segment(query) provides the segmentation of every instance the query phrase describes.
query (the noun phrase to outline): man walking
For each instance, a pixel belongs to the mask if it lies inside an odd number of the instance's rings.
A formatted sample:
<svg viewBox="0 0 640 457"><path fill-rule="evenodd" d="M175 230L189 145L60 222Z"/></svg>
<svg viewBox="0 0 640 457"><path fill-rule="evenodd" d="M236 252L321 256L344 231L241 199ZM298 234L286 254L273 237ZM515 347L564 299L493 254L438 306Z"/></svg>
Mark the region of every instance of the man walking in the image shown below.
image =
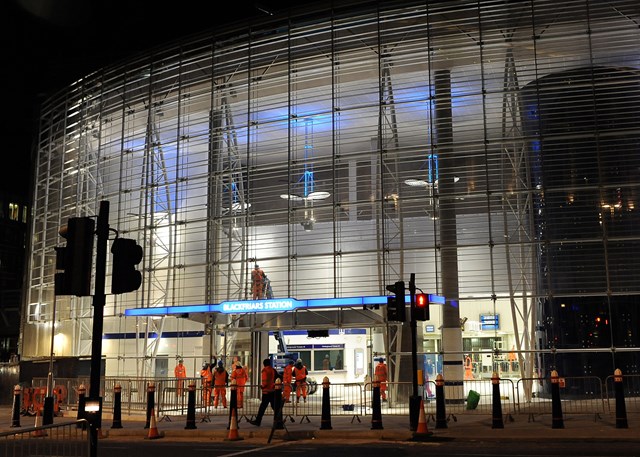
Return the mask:
<svg viewBox="0 0 640 457"><path fill-rule="evenodd" d="M264 414L268 405L275 411L274 405L275 391L275 382L278 375L275 369L271 365L271 360L267 358L263 360L263 368L261 372L261 384L262 394L261 401L256 418L253 420L249 420L249 423L256 426L260 426Z"/></svg>

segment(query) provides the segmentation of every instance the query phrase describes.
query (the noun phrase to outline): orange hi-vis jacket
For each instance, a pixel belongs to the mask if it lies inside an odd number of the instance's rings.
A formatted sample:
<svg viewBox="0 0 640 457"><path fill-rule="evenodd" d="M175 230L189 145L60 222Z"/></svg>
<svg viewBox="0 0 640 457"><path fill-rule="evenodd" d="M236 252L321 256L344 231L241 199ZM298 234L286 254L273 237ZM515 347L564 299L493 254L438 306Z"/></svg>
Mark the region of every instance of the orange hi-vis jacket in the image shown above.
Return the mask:
<svg viewBox="0 0 640 457"><path fill-rule="evenodd" d="M201 370L200 375L203 379L204 377L203 381L210 385L213 378L211 370L208 368Z"/></svg>
<svg viewBox="0 0 640 457"><path fill-rule="evenodd" d="M275 381L277 377L277 372L273 367L269 366L262 367L261 376L261 386L263 394L267 394L272 393L275 389Z"/></svg>
<svg viewBox="0 0 640 457"><path fill-rule="evenodd" d="M288 365L284 367L283 376L283 384L291 384L293 379L293 365Z"/></svg>
<svg viewBox="0 0 640 457"><path fill-rule="evenodd" d="M387 367L384 363L379 363L375 368L375 376L377 376L377 380L381 382L383 382L387 381L388 376Z"/></svg>
<svg viewBox="0 0 640 457"><path fill-rule="evenodd" d="M245 385L248 379L248 375L243 367L238 368L237 366L233 371L230 376L230 379L236 381L236 385L240 387Z"/></svg>
<svg viewBox="0 0 640 457"><path fill-rule="evenodd" d="M218 387L218 388L227 386L226 385L228 380L228 374L225 369L217 368L213 370L214 386L214 387Z"/></svg>
<svg viewBox="0 0 640 457"><path fill-rule="evenodd" d="M186 378L186 367L183 365L179 364L175 366L174 373L174 374L176 378Z"/></svg>
<svg viewBox="0 0 640 457"><path fill-rule="evenodd" d="M295 375L295 379L297 383L302 383L306 381L306 378L308 373L306 368L307 367L303 365L300 369L296 367L293 371L294 375Z"/></svg>

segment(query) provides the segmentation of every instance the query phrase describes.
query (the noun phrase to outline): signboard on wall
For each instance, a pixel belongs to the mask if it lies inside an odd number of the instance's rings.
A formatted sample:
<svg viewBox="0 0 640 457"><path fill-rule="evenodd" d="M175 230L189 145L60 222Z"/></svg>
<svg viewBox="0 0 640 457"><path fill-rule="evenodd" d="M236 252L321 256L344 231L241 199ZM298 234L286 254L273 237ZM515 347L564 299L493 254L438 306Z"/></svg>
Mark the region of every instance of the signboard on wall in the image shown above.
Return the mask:
<svg viewBox="0 0 640 457"><path fill-rule="evenodd" d="M500 330L499 319L499 314L484 314L480 316L480 324L481 330Z"/></svg>

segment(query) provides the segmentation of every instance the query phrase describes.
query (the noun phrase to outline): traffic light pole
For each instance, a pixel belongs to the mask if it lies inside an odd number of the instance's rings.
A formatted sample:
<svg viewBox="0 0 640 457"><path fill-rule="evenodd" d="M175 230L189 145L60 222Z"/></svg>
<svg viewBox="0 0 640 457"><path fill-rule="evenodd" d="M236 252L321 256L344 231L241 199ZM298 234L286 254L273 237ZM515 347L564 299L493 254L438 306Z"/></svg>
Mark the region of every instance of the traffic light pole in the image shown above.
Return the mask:
<svg viewBox="0 0 640 457"><path fill-rule="evenodd" d="M410 302L411 315L410 319L411 335L412 372L412 395L409 402L410 412L410 430L416 431L419 419L420 397L418 393L418 378L417 351L417 323L415 305L415 294L416 290L415 281L415 273L411 273L409 282Z"/></svg>
<svg viewBox="0 0 640 457"><path fill-rule="evenodd" d="M97 457L98 432L101 427L102 407L102 401L100 394L103 325L104 309L106 303L105 286L107 248L109 232L109 202L101 200L97 224L97 235L95 281L95 287L93 299L94 313L93 324L89 401L94 409L88 414L90 425L90 457Z"/></svg>

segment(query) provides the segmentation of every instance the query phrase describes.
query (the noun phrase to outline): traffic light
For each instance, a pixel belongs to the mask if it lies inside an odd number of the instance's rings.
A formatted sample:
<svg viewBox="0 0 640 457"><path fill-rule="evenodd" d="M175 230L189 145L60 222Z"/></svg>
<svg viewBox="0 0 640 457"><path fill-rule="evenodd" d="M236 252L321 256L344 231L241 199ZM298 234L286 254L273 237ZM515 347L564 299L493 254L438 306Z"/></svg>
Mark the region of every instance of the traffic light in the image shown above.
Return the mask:
<svg viewBox="0 0 640 457"><path fill-rule="evenodd" d="M54 295L66 295L87 296L91 295L91 277L93 258L93 250L95 227L94 219L86 217L68 219L67 225L60 228L59 233L67 242L65 247L55 247L56 255L56 269L63 271L55 273Z"/></svg>
<svg viewBox="0 0 640 457"><path fill-rule="evenodd" d="M413 310L414 314L413 318L417 321L426 321L430 319L429 310L429 299L427 294L419 293L415 295L415 306Z"/></svg>
<svg viewBox="0 0 640 457"><path fill-rule="evenodd" d="M403 281L399 281L391 285L386 286L386 289L394 294L394 296L387 297L387 321L395 321L404 322L406 318L405 303L405 284Z"/></svg>
<svg viewBox="0 0 640 457"><path fill-rule="evenodd" d="M118 294L134 291L138 289L142 283L142 276L141 272L136 270L136 265L142 261L143 255L143 250L134 239L116 238L113 243L111 249L113 257L111 284L111 293Z"/></svg>

